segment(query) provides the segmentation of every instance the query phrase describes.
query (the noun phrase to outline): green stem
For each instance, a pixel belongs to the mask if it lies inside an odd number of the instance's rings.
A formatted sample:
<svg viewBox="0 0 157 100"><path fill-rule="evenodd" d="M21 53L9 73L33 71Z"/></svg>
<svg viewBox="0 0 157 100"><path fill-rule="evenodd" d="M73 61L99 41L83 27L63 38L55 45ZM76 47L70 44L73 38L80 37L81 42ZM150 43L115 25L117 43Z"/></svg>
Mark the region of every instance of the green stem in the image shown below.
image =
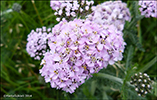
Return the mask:
<svg viewBox="0 0 157 100"><path fill-rule="evenodd" d="M140 25L141 21L140 20L136 23L138 23L138 28L137 26L138 33L139 41L142 45L142 41L141 32L141 26Z"/></svg>
<svg viewBox="0 0 157 100"><path fill-rule="evenodd" d="M100 77L108 79L114 81L118 82L122 84L123 84L123 80L119 78L108 74L102 73L98 73L94 75L98 76L96 77Z"/></svg>
<svg viewBox="0 0 157 100"><path fill-rule="evenodd" d="M129 25L125 31L124 29L124 38L126 36L128 32L126 32L132 28L132 27L136 25L138 20L140 20L145 17L144 15L140 15L138 16L132 20L132 21Z"/></svg>
<svg viewBox="0 0 157 100"><path fill-rule="evenodd" d="M92 75L94 76L103 78L108 79L115 82L115 83L118 82L122 84L123 84L123 79L107 74L103 73L97 73ZM131 87L135 87L132 85L128 82L125 83Z"/></svg>
<svg viewBox="0 0 157 100"><path fill-rule="evenodd" d="M37 14L41 24L43 27L43 23L40 16L38 11L34 2L34 0L31 0L34 8Z"/></svg>

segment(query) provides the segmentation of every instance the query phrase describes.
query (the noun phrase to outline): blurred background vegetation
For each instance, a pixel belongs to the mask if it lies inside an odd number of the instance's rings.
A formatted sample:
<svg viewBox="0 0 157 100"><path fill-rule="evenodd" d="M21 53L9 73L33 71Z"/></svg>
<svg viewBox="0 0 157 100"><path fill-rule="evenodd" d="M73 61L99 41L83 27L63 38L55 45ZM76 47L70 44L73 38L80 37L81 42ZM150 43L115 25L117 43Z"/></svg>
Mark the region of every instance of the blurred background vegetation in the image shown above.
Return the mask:
<svg viewBox="0 0 157 100"><path fill-rule="evenodd" d="M67 93L63 91L51 88L49 83L45 83L43 78L39 74L40 65L40 61L35 60L28 55L26 51L27 36L31 31L33 29L39 28L43 26L49 27L53 27L57 23L55 19L54 11L50 7L50 1L36 1L32 2L31 0L25 1L2 0L0 4L1 10L1 19L0 23L1 29L1 41L0 45L1 51L1 76L1 99L8 100L12 99L13 100L35 99L39 100L46 99L57 100L64 99L68 100L75 99L84 99L107 100L111 100L132 99L153 100L157 99L157 73L156 75L157 69L157 29L157 20L154 18L145 18L136 20L130 28L129 26L136 16L135 9L131 1L127 3L132 15L133 19L131 22L127 22L125 26L124 34L124 38L127 44L126 49L125 47L124 57L122 61L116 63L112 66L109 66L99 72L103 74L94 74L93 77L88 80L76 90L76 92L72 94ZM144 97L139 97L132 86L126 85L132 75L137 72L143 72L147 73L154 82L152 85L154 86L153 90L148 94ZM6 12L7 10L11 9L14 3L19 3L22 7L20 13L13 11L9 13L2 14L2 12ZM3 95L12 95L15 94L24 94L32 95L32 97L16 98L8 98ZM101 3L105 1L94 0L96 5Z"/></svg>

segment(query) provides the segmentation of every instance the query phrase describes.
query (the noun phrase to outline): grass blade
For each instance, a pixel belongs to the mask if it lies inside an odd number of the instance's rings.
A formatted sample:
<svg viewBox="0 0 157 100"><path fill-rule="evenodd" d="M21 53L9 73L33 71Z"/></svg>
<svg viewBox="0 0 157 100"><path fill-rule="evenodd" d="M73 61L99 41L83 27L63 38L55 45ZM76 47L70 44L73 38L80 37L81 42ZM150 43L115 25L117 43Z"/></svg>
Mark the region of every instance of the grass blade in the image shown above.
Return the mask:
<svg viewBox="0 0 157 100"><path fill-rule="evenodd" d="M145 72L147 70L153 65L157 62L157 56L155 57L143 67L140 69L139 68L139 72Z"/></svg>

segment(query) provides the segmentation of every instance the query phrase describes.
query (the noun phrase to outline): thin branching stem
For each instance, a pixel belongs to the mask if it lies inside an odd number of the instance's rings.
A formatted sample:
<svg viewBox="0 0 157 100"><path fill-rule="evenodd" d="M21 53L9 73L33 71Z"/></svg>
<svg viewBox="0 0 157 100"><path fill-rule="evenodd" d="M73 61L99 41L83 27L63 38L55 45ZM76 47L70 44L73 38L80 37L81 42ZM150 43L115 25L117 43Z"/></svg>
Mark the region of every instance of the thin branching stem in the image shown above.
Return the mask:
<svg viewBox="0 0 157 100"><path fill-rule="evenodd" d="M43 27L43 23L38 11L34 2L34 0L31 0L34 8L37 14L41 24Z"/></svg>

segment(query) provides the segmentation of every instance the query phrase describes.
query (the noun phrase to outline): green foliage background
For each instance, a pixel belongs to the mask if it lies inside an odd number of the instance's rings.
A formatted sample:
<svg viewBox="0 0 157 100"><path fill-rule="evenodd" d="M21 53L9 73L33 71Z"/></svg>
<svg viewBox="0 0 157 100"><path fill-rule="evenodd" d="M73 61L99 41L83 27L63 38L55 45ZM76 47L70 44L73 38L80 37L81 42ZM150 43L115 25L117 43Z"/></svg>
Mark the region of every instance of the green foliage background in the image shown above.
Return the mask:
<svg viewBox="0 0 157 100"><path fill-rule="evenodd" d="M11 100L35 99L40 100L45 99L58 100L62 99L69 100L73 99L100 100L112 100L131 99L153 100L157 99L157 73L156 75L157 69L157 19L153 18L143 18L138 11L137 1L123 1L127 3L132 15L132 19L131 22L126 22L124 33L124 38L127 45L125 49L124 56L123 60L116 63L112 66L108 66L106 69L102 69L98 74L94 74L93 77L88 80L76 90L76 92L72 94L67 93L63 91L51 88L49 83L45 83L43 78L39 74L40 65L40 61L36 61L27 54L26 50L27 36L31 31L33 29L39 28L43 26L49 27L53 27L57 23L55 19L56 18L50 6L50 1L38 1L36 0L33 4L31 0L27 1L8 1L2 0L0 5L1 9L1 13L11 8L15 2L19 3L23 7L20 13L16 12L12 12L5 14L1 15L1 41L0 45L1 51L1 68L0 72L1 82L1 99L8 100L13 99ZM147 73L154 82L153 83L154 88L151 92L144 97L139 97L135 91L133 86L129 84L130 78L135 72L143 72ZM13 95L15 94L28 95L32 95L32 97L16 98L8 98L3 95ZM104 2L95 0L95 5Z"/></svg>

